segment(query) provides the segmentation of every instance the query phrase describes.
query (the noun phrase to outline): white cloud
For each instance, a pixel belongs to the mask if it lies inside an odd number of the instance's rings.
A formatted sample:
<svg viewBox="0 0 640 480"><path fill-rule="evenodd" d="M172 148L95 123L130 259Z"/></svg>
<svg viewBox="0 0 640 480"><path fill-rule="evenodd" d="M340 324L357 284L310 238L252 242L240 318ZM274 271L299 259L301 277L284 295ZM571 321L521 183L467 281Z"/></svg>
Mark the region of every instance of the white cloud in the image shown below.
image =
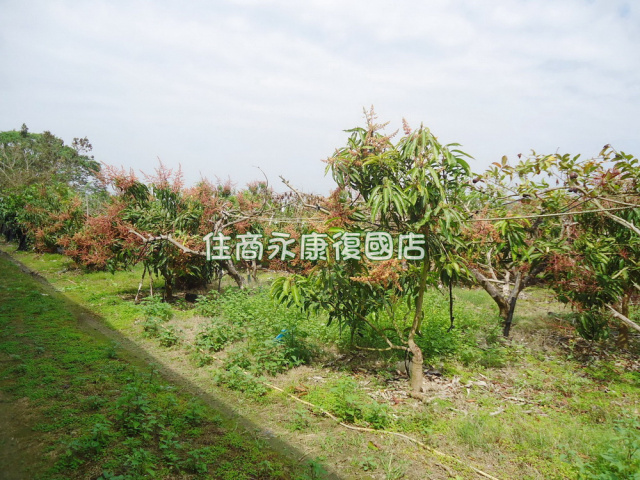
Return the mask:
<svg viewBox="0 0 640 480"><path fill-rule="evenodd" d="M459 141L479 161L473 166L478 170L500 156L530 149L595 153L607 142L640 155L637 114L640 103L640 15L632 4L621 1L546 1L510 0L494 5L476 1L329 1L239 0L224 2L191 2L185 6L139 0L132 2L5 2L0 5L0 88L0 130L18 128L25 121L32 130L48 129L67 139L88 134L100 159L151 170L159 155L168 165L182 164L190 182L203 175L235 178L240 184L260 175L251 165L261 165L274 182L281 173L308 190L326 191L332 182L322 178L324 165L320 162L345 142L343 130L362 123L362 108L374 104L381 117L399 128L402 116L416 126L422 121L445 141Z"/></svg>

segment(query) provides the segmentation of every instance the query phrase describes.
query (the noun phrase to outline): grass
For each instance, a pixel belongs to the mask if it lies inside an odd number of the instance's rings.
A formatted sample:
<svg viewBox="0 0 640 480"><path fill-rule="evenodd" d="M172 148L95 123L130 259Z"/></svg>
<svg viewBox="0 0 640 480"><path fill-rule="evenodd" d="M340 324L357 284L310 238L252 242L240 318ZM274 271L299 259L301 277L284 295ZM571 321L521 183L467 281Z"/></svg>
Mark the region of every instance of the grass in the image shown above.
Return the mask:
<svg viewBox="0 0 640 480"><path fill-rule="evenodd" d="M69 269L66 258L54 255L17 254L21 261L43 273L59 290L100 314L116 330L195 383L227 400L241 414L254 417L266 431L302 448L314 467L320 457L346 478L478 478L472 471L455 461L434 457L393 437L347 431L309 410L264 386L265 380L300 398L310 400L355 425L405 433L500 478L592 478L589 472L604 471L612 450L633 443L637 431L628 427L621 435L619 421L637 416L640 400L637 352L620 353L606 343L590 343L576 338L568 324L562 324L557 314L567 312L545 289L531 289L517 305L512 341L501 341L496 308L483 290L455 289L455 328L449 333L448 300L432 290L426 298L424 335L418 339L426 354L428 366L442 376L429 377L426 403L407 397L407 380L395 371L399 357L362 354L348 349L348 331L343 337L335 326L327 329L322 318L302 316L295 311L274 306L263 288L241 293L231 287L222 295L212 294L190 309L179 303L167 314L166 304L132 304L141 271L82 274ZM362 338L373 345L378 340Z"/></svg>
<svg viewBox="0 0 640 480"><path fill-rule="evenodd" d="M28 440L33 447L28 458L21 457L16 446L13 455L3 455L0 469L11 478L67 479L72 478L174 478L177 474L189 478L312 478L306 470L269 448L264 442L244 434L206 405L161 379L156 370L138 367L121 358L116 347L107 341L94 338L79 330L75 319L63 301L0 256L0 390L7 413L3 413L3 449L12 452L7 433L17 433L22 441ZM28 428L20 425L26 421Z"/></svg>

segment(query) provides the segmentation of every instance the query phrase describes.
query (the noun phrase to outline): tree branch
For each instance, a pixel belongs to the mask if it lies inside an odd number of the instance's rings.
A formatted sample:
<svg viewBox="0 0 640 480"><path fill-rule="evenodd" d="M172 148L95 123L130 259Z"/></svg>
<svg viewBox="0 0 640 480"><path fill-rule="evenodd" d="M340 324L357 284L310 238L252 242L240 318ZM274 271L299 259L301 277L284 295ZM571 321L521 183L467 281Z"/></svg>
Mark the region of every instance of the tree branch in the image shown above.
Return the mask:
<svg viewBox="0 0 640 480"><path fill-rule="evenodd" d="M623 315L611 306L610 305L606 305L606 307L610 310L614 317L621 321L628 326L640 332L640 325L639 325Z"/></svg>
<svg viewBox="0 0 640 480"><path fill-rule="evenodd" d="M183 252L206 257L206 252L193 250L180 243L174 239L171 235L160 235L153 237L145 237L141 234L132 229L129 229L129 233L130 232L138 236L145 244L160 240L165 240L171 243L183 251Z"/></svg>
<svg viewBox="0 0 640 480"><path fill-rule="evenodd" d="M302 204L306 207L320 211L328 215L332 212L322 207L317 204L316 205L310 204L305 202L302 194L296 189L282 176L279 177L285 185L294 192Z"/></svg>
<svg viewBox="0 0 640 480"><path fill-rule="evenodd" d="M625 207L614 207L606 209L602 208L589 210L562 212L557 213L537 214L506 217L482 218L471 218L467 220L471 222L490 221L512 220L525 219L535 219L545 217L556 217L574 215L578 215L590 213L606 212L621 210L627 210L633 207L623 206ZM640 230L638 230L634 227L630 227L635 229L636 233L640 234Z"/></svg>
<svg viewBox="0 0 640 480"><path fill-rule="evenodd" d="M503 308L507 308L507 302L503 295L492 285L492 281L486 277L476 268L468 267L469 269L476 279L489 294L494 300L497 304Z"/></svg>
<svg viewBox="0 0 640 480"><path fill-rule="evenodd" d="M366 317L359 313L355 312L358 317L364 322L370 326L380 337L384 339L389 346L389 348L382 350L376 348L360 347L363 349L367 350L386 351L394 349L398 349L406 351L409 349L403 346L399 346L392 343L385 334L369 321Z"/></svg>

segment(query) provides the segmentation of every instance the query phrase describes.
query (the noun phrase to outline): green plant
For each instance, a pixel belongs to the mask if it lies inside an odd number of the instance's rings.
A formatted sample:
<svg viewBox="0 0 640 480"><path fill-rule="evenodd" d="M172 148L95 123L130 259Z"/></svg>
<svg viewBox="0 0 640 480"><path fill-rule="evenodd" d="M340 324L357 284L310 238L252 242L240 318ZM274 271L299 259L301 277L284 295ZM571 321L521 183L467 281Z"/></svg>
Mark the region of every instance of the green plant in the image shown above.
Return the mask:
<svg viewBox="0 0 640 480"><path fill-rule="evenodd" d="M158 296L154 296L150 297L147 297L142 300L144 314L146 319L157 319L164 322L170 320L173 316L173 311L172 307Z"/></svg>
<svg viewBox="0 0 640 480"><path fill-rule="evenodd" d="M578 477L584 480L605 480L640 479L640 421L636 417L617 420L615 428L615 435L608 444L606 451L602 452L592 461L588 463L580 463Z"/></svg>
<svg viewBox="0 0 640 480"><path fill-rule="evenodd" d="M408 415L401 416L398 422L398 426L401 431L410 432L414 431L426 436L432 432L432 428L434 424L434 419L432 414L423 410L417 410Z"/></svg>
<svg viewBox="0 0 640 480"><path fill-rule="evenodd" d="M111 359L116 359L118 355L117 353L117 349L118 349L120 345L116 342L111 342L109 346L105 349L105 354L106 358Z"/></svg>
<svg viewBox="0 0 640 480"><path fill-rule="evenodd" d="M149 439L158 425L152 405L151 399L144 387L139 381L133 380L125 389L121 395L116 401L115 416L117 421L122 429L133 435L140 435Z"/></svg>
<svg viewBox="0 0 640 480"><path fill-rule="evenodd" d="M595 311L584 311L574 314L573 322L579 335L587 340L598 341L608 338L610 333L609 328L609 318L601 312Z"/></svg>
<svg viewBox="0 0 640 480"><path fill-rule="evenodd" d="M52 295L34 278L21 272L0 256L0 354L6 360L0 367L3 390L9 393L9 405L20 399L28 399L31 416L39 421L25 424L33 428L34 448L26 456L18 451L21 465L28 459L29 472L11 472L31 478L95 478L127 480L192 476L208 472L212 478L238 478L239 472L247 478L298 478L304 466L297 466L265 446L263 442L230 431L218 414L201 401L196 401L175 386L163 383L157 371L128 363L125 356L117 358L105 354L111 347L111 342L93 336L78 328L77 321L62 298ZM123 278L134 278L130 272L118 272L115 276L99 272L83 276L86 295L101 305L105 297L117 297ZM114 304L127 325L141 312L138 306ZM61 272L60 255L47 255L41 257L52 272ZM76 281L78 272L59 274ZM155 320L162 328L164 324L157 316ZM34 355L34 347L45 347ZM12 370L20 364L20 373ZM198 447L204 444L211 446L204 449ZM194 445L190 453L187 444Z"/></svg>
<svg viewBox="0 0 640 480"><path fill-rule="evenodd" d="M195 400L191 400L187 406L182 416L188 425L195 426L202 425L206 418L206 407L200 402ZM219 416L218 421L219 423Z"/></svg>
<svg viewBox="0 0 640 480"><path fill-rule="evenodd" d="M159 340L160 345L164 347L170 347L176 345L180 339L174 327L170 326L171 327L162 327L157 335Z"/></svg>
<svg viewBox="0 0 640 480"><path fill-rule="evenodd" d="M139 447L132 450L130 454L125 455L124 464L127 473L133 474L135 478L145 475L155 479L156 473L154 466L158 464L158 458L146 449Z"/></svg>
<svg viewBox="0 0 640 480"><path fill-rule="evenodd" d="M183 463L183 468L190 472L196 473L200 474L207 473L208 469L207 464L207 459L210 453L210 449L208 447L204 447L204 448L187 451L186 458Z"/></svg>
<svg viewBox="0 0 640 480"><path fill-rule="evenodd" d="M260 378L257 378L251 374L243 372L238 366L233 366L226 370L218 370L214 377L216 383L223 385L233 390L237 390L247 394L252 397L257 398L264 396L268 392L268 388L263 384Z"/></svg>
<svg viewBox="0 0 640 480"><path fill-rule="evenodd" d="M391 453L388 458L382 461L382 467L384 471L386 480L397 480L405 476L407 469L407 462L399 460L394 461L394 457Z"/></svg>
<svg viewBox="0 0 640 480"><path fill-rule="evenodd" d="M355 461L356 466L358 466L361 470L366 471L371 471L376 470L379 466L375 457L373 456L366 456L362 458Z"/></svg>
<svg viewBox="0 0 640 480"><path fill-rule="evenodd" d="M304 363L302 359L296 357L297 350L282 344L272 339L261 342L251 342L249 349L253 358L250 369L256 373L264 372L270 375L275 375L288 369Z"/></svg>
<svg viewBox="0 0 640 480"><path fill-rule="evenodd" d="M106 399L100 396L94 395L85 398L83 402L85 409L91 411L100 409L107 401Z"/></svg>
<svg viewBox="0 0 640 480"><path fill-rule="evenodd" d="M113 436L112 428L113 426L111 422L107 420L104 416L98 415L92 428L90 434L70 441L67 445L66 451L61 461L72 467L80 465L86 458L99 452L108 444Z"/></svg>
<svg viewBox="0 0 640 480"><path fill-rule="evenodd" d="M142 322L143 329L145 336L151 338L159 336L160 329L162 325L161 320L154 318L147 318Z"/></svg>
<svg viewBox="0 0 640 480"><path fill-rule="evenodd" d="M178 439L178 435L174 432L170 430L162 430L160 433L160 437L158 447L163 456L164 461L170 466L177 469L180 459L179 451L183 449L183 445Z"/></svg>
<svg viewBox="0 0 640 480"><path fill-rule="evenodd" d="M191 360L197 365L195 366L201 367L212 364L214 360L212 356L203 351L199 348L195 348L190 355Z"/></svg>
<svg viewBox="0 0 640 480"><path fill-rule="evenodd" d="M312 419L307 410L302 408L297 408L292 414L287 426L291 431L299 431L306 430L311 425Z"/></svg>
<svg viewBox="0 0 640 480"><path fill-rule="evenodd" d="M314 480L322 478L328 473L322 464L320 459L311 459L308 463L310 478Z"/></svg>
<svg viewBox="0 0 640 480"><path fill-rule="evenodd" d="M321 405L343 421L356 424L365 424L377 429L382 429L389 425L391 419L387 405L378 403L364 394L358 385L352 378L344 377L333 381L324 388L312 390L309 397L309 401Z"/></svg>
<svg viewBox="0 0 640 480"><path fill-rule="evenodd" d="M330 230L333 246L341 248L349 237L358 243L362 233L376 240L376 255L365 254L369 261L359 261L359 254L346 261L326 261L322 268L315 269L306 276L282 277L273 282L272 297L284 304L297 307L306 312L326 311L330 323L334 321L350 331L353 339L365 330L372 330L384 345L373 349L380 351L396 350L411 353L413 362L410 383L412 392L419 395L423 382L423 351L417 341L423 326L423 299L428 286L441 282L449 286L464 275L464 267L456 251L461 244L459 233L466 215L462 209L461 199L470 177L470 169L464 158L468 156L457 148L458 144L442 145L428 128L422 126L414 131L405 124L405 136L394 145L392 135L382 134L385 125L377 124L373 110L366 112L366 127L350 129L346 147L337 150L326 164L338 187L332 196L332 210L324 209L328 223L335 225ZM374 325L375 317L387 313L395 327L391 336ZM403 315L397 315L396 306L406 302L409 311ZM401 260L386 254L393 251L398 244ZM402 254L406 245L408 254ZM395 242L391 234L397 235Z"/></svg>
<svg viewBox="0 0 640 480"><path fill-rule="evenodd" d="M210 291L206 296L204 295L199 296L196 300L196 306L195 311L200 315L208 317L213 317L217 316L220 312L220 306L218 305L219 293L215 291Z"/></svg>
<svg viewBox="0 0 640 480"><path fill-rule="evenodd" d="M196 336L195 342L196 346L206 351L217 352L221 350L229 344L244 337L242 330L234 324L217 319L212 321L203 328Z"/></svg>

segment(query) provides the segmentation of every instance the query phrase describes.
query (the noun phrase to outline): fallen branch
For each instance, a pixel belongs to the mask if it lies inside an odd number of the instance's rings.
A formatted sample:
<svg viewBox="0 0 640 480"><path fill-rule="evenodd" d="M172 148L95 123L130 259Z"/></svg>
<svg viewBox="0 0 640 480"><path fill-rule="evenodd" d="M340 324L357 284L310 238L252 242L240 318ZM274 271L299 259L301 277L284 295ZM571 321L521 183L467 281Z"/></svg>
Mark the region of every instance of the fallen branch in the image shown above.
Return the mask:
<svg viewBox="0 0 640 480"><path fill-rule="evenodd" d="M287 396L297 401L320 411L325 415L337 422L340 425L351 430L375 433L385 434L399 437L407 440L420 446L429 452L454 461L463 465L481 476L494 480L498 480L497 478L464 462L457 458L433 448L418 440L398 432L394 432L385 430L378 430L370 428L353 426L341 421L341 420L326 410L286 392L282 389L266 382L263 382L266 386L283 393Z"/></svg>
<svg viewBox="0 0 640 480"><path fill-rule="evenodd" d="M609 305L606 305L609 310L610 310L614 317L621 321L628 326L640 332L640 325L639 325L628 318Z"/></svg>
<svg viewBox="0 0 640 480"><path fill-rule="evenodd" d="M456 457L447 454L427 445L425 443L401 433L384 430L379 430L347 424L331 413L323 408L309 402L287 392L281 388L267 382L255 379L264 385L272 389L282 393L286 396L315 410L320 412L333 420L343 427L352 430L356 431L390 435L402 438L413 443L434 454L453 461L473 471L483 477L492 480L499 480L498 478L472 466ZM209 356L222 364L222 360L212 355ZM208 354L203 349L193 346L198 350L204 354ZM245 375L250 376L251 374L242 369L241 370Z"/></svg>

